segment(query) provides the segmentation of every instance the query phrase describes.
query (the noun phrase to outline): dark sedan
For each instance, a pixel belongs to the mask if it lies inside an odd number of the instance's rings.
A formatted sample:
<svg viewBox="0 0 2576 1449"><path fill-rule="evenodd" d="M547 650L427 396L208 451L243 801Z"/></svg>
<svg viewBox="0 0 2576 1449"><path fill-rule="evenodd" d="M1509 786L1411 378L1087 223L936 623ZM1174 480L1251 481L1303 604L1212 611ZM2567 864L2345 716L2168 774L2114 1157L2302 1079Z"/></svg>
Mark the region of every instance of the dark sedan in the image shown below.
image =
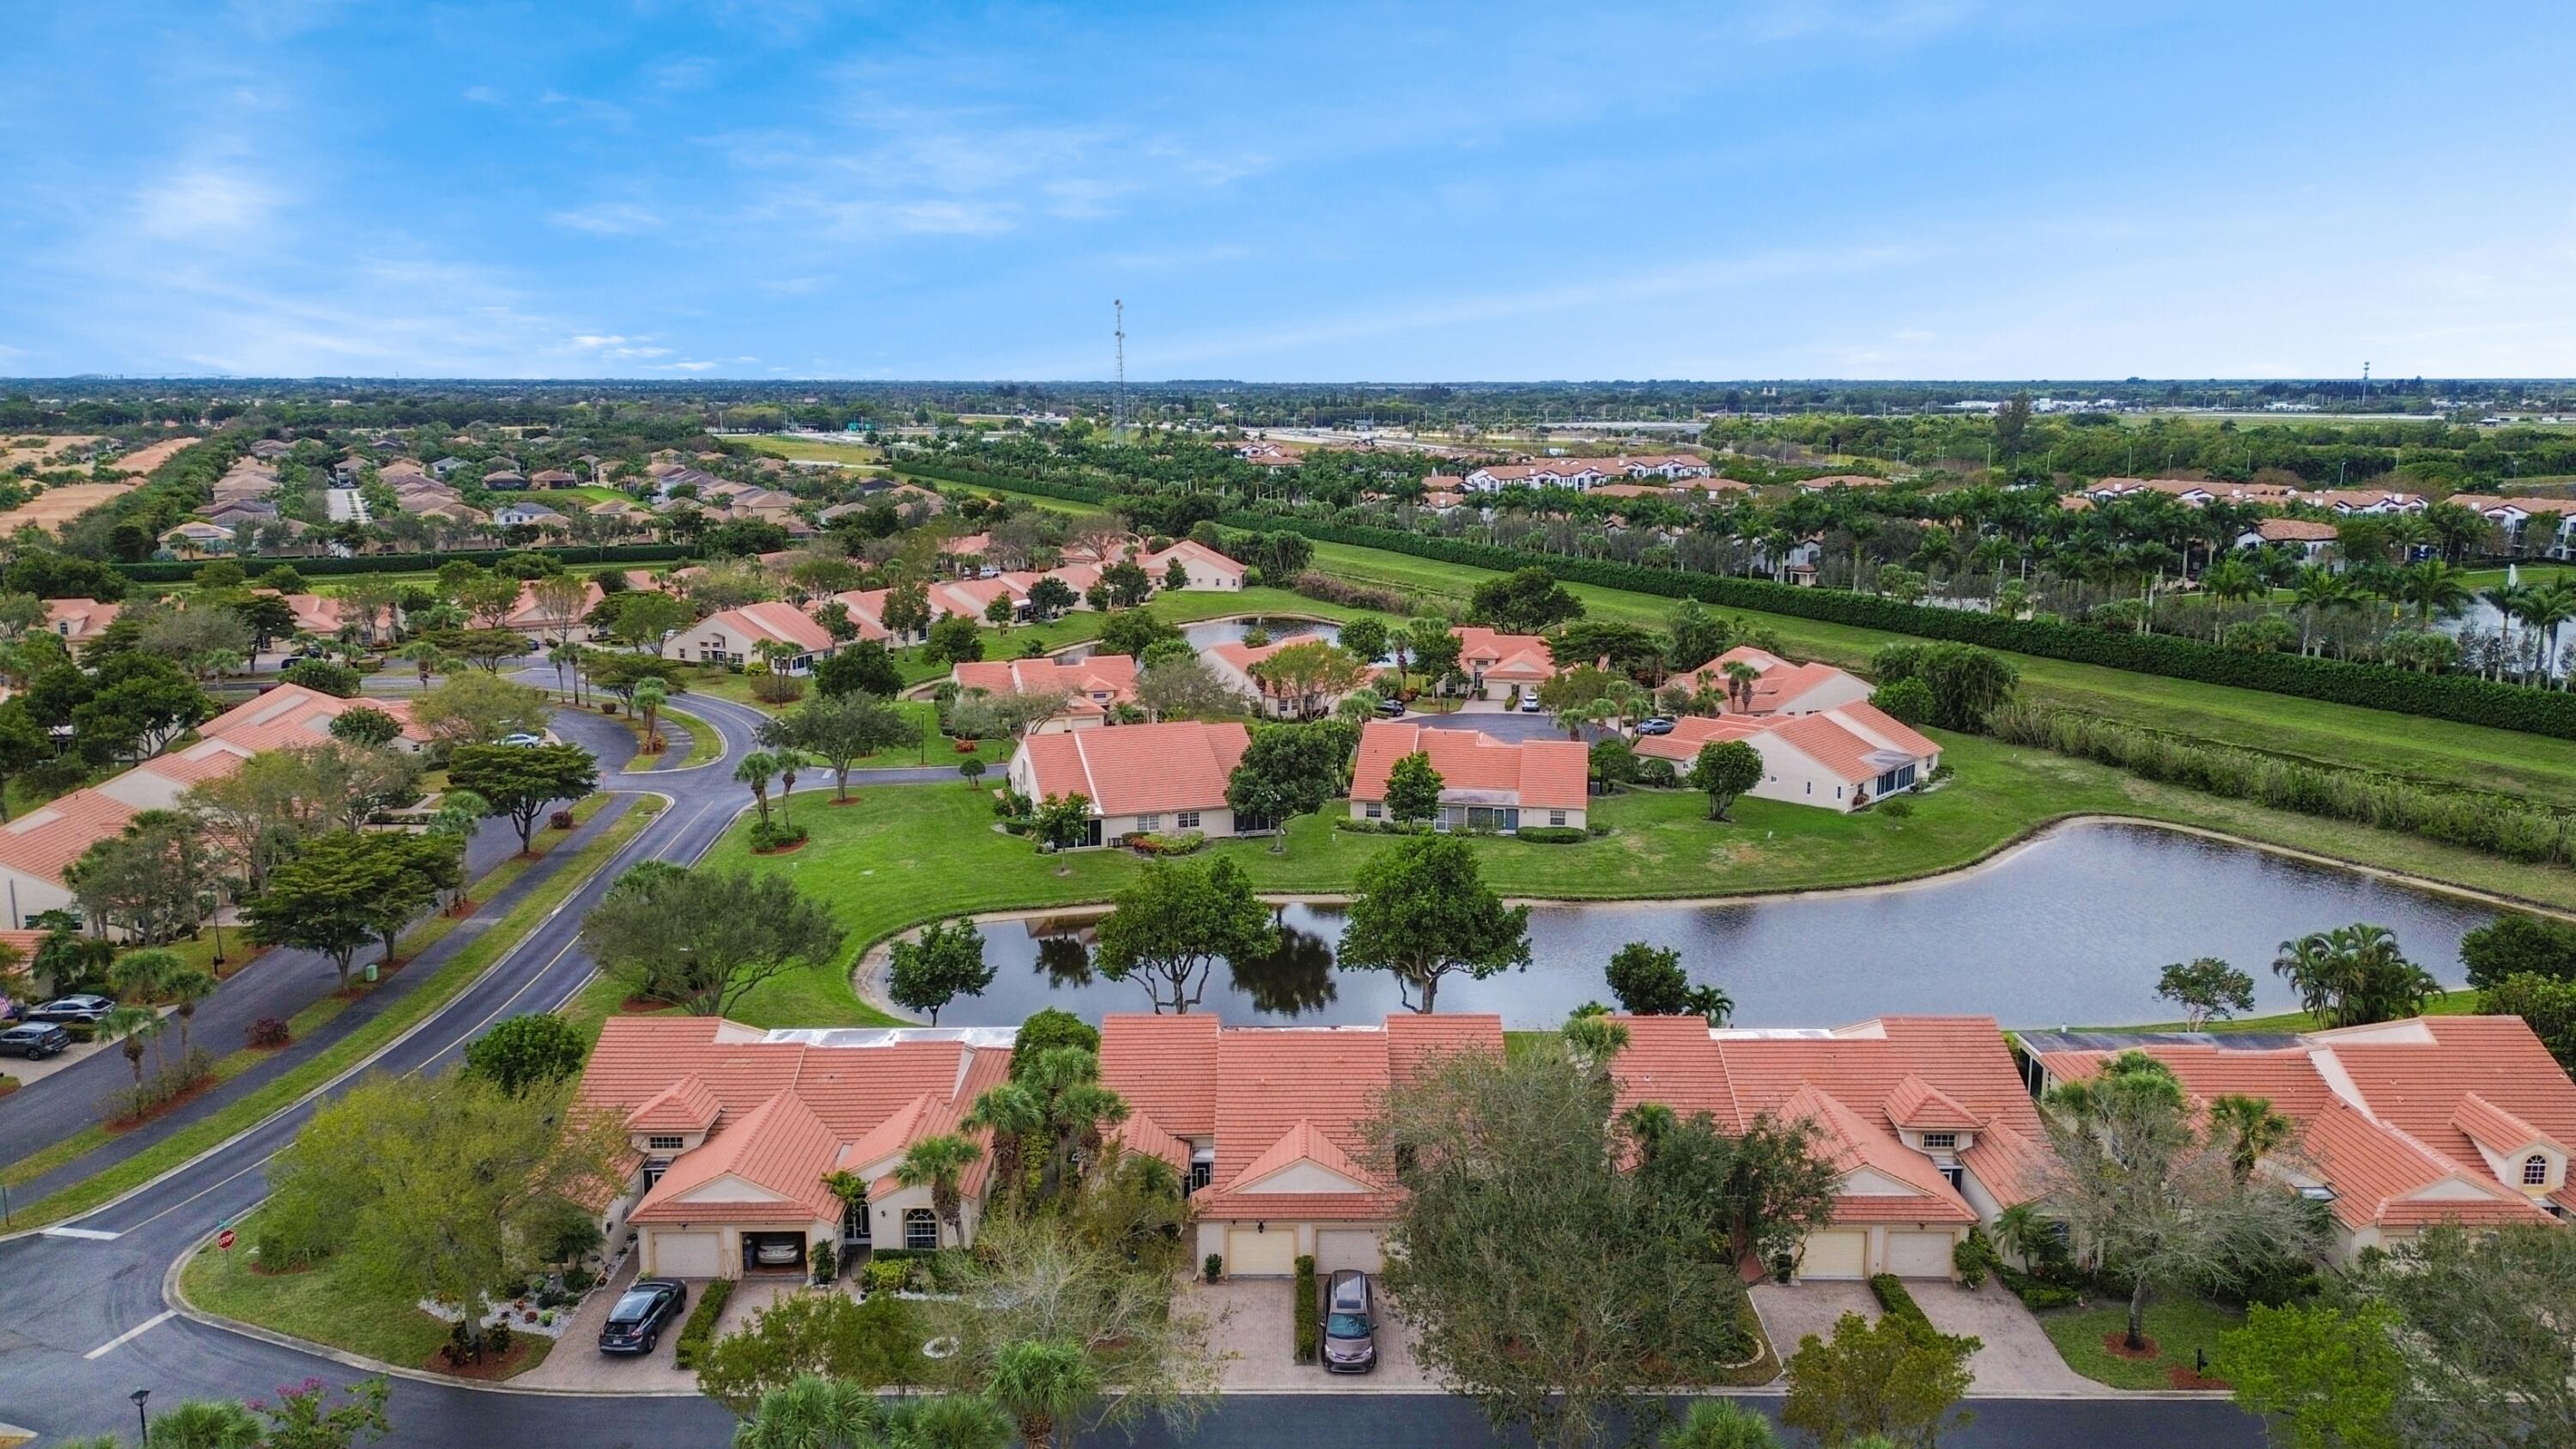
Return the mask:
<svg viewBox="0 0 2576 1449"><path fill-rule="evenodd" d="M0 1030L0 1056L17 1056L32 1060L41 1060L58 1054L70 1046L70 1035L62 1026L50 1023L32 1022Z"/></svg>
<svg viewBox="0 0 2576 1449"><path fill-rule="evenodd" d="M640 1279L629 1287L613 1305L600 1334L599 1347L604 1354L641 1355L651 1353L663 1328L679 1314L687 1299L684 1284L670 1279Z"/></svg>
<svg viewBox="0 0 2576 1449"><path fill-rule="evenodd" d="M116 1006L111 998L90 994L75 994L48 1001L34 1008L27 1014L30 1021L95 1024Z"/></svg>

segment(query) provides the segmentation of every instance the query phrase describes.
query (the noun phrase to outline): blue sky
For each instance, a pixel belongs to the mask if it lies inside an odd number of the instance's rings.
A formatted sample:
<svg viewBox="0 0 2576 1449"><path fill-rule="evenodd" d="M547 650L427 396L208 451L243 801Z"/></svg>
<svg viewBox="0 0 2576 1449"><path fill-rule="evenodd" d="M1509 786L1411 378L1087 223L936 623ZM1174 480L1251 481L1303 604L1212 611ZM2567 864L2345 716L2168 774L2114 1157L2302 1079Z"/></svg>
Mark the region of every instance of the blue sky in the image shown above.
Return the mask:
<svg viewBox="0 0 2576 1449"><path fill-rule="evenodd" d="M1111 298L1127 301L1130 377L1377 381L1571 378L2267 376L2576 374L2576 194L2567 183L2571 6L1977 4L1967 0L1683 5L852 5L746 0L404 5L301 0L12 6L12 84L0 97L0 373L1062 379L1108 375Z"/></svg>

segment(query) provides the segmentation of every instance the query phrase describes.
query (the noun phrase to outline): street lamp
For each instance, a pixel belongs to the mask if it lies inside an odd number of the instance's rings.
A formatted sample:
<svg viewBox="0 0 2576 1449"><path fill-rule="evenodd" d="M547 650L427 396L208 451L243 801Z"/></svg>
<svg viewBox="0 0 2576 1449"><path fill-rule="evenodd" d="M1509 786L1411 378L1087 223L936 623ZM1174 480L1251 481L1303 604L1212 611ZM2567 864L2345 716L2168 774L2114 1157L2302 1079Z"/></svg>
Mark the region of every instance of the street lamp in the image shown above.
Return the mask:
<svg viewBox="0 0 2576 1449"><path fill-rule="evenodd" d="M137 1409L139 1429L138 1446L148 1442L148 1417L145 1406L151 1392L148 1388L138 1388L128 1396Z"/></svg>

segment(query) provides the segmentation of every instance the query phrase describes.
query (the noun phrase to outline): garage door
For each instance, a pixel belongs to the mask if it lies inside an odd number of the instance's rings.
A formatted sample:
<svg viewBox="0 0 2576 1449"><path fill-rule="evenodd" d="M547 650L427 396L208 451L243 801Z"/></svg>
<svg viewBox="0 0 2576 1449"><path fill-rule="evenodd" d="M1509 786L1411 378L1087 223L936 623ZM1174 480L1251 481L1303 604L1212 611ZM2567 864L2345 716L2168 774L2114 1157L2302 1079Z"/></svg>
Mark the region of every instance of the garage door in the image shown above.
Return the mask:
<svg viewBox="0 0 2576 1449"><path fill-rule="evenodd" d="M1355 1269L1371 1273L1381 1272L1383 1264L1381 1236L1376 1230L1345 1229L1341 1230L1319 1230L1316 1239L1316 1268L1321 1275L1344 1269Z"/></svg>
<svg viewBox="0 0 2576 1449"><path fill-rule="evenodd" d="M1866 1276L1867 1235L1865 1231L1820 1231L1809 1235L1804 1243L1798 1275L1805 1278L1820 1279L1858 1279Z"/></svg>
<svg viewBox="0 0 2576 1449"><path fill-rule="evenodd" d="M1281 1226L1265 1232L1250 1228L1233 1228L1228 1231L1225 1270L1228 1276L1288 1276L1293 1273L1296 1254L1296 1235L1292 1228Z"/></svg>
<svg viewBox="0 0 2576 1449"><path fill-rule="evenodd" d="M1952 1271L1953 1238L1949 1233L1905 1232L1891 1231L1887 1237L1887 1271L1904 1278L1948 1278Z"/></svg>
<svg viewBox="0 0 2576 1449"><path fill-rule="evenodd" d="M654 1233L654 1271L657 1276L685 1278L712 1278L718 1276L719 1243L717 1234L710 1232L666 1232Z"/></svg>

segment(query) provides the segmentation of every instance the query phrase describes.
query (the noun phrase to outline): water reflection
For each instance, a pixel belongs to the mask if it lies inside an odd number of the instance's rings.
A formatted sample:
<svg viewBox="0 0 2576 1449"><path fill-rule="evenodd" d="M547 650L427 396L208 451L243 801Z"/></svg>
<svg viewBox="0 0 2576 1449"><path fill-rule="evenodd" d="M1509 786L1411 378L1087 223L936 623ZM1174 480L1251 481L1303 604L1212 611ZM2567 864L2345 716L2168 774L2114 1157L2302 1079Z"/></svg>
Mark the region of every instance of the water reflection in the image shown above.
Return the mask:
<svg viewBox="0 0 2576 1449"><path fill-rule="evenodd" d="M1896 890L1718 905L1543 906L1531 914L1533 966L1480 982L1451 977L1439 993L1442 1010L1500 1012L1513 1027L1551 1026L1587 999L1609 1000L1603 967L1620 945L1637 939L1678 951L1693 982L1723 988L1737 1001L1736 1022L1749 1026L1834 1025L1883 1012L1989 1013L2012 1025L2111 1024L2171 1019L2175 1012L2152 995L2165 963L2217 955L2256 977L2259 1011L2293 1008L2296 996L2269 968L2280 941L2364 920L2392 928L2406 952L2447 985L2460 982L2459 936L2494 916L2480 905L2348 871L2146 827L2093 823L2064 826L1985 870ZM1340 908L1298 904L1278 913L1284 936L1276 951L1208 981L1200 1007L1232 1021L1368 1022L1404 1009L1391 974L1334 969L1330 952L1344 925ZM1078 911L986 933L998 980L986 994L943 1010L942 1023L1011 1024L1048 1005L1085 1015L1152 1010L1143 986L1098 978L1083 939L1098 913Z"/></svg>

